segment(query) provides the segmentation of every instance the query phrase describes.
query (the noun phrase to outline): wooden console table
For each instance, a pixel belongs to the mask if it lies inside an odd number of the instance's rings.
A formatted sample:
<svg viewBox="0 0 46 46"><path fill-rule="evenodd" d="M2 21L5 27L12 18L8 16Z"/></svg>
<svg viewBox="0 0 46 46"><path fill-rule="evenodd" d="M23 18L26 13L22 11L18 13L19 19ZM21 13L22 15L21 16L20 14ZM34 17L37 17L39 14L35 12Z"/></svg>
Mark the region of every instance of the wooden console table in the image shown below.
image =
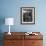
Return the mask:
<svg viewBox="0 0 46 46"><path fill-rule="evenodd" d="M43 46L43 35L39 32L34 32L32 33L37 33L39 35L25 35L26 32L11 32L11 35L8 35L6 31L4 34L4 46Z"/></svg>

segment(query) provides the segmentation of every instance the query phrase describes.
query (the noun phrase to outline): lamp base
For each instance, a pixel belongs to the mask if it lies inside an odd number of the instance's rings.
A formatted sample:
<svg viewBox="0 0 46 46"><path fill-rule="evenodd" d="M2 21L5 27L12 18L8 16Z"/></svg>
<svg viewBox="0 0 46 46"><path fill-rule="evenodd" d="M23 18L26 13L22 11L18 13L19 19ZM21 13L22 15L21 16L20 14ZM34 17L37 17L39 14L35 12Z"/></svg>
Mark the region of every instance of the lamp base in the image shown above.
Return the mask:
<svg viewBox="0 0 46 46"><path fill-rule="evenodd" d="M10 34L12 33L8 32L9 35L12 35Z"/></svg>

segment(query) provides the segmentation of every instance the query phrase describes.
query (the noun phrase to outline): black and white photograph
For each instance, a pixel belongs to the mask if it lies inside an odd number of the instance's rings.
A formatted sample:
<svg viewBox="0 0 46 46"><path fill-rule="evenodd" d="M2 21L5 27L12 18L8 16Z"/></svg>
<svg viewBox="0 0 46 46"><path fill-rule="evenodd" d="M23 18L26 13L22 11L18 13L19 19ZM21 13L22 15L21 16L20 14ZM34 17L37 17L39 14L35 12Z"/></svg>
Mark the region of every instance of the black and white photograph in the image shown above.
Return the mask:
<svg viewBox="0 0 46 46"><path fill-rule="evenodd" d="M34 24L35 22L35 8L33 7L21 7L21 23L24 24Z"/></svg>

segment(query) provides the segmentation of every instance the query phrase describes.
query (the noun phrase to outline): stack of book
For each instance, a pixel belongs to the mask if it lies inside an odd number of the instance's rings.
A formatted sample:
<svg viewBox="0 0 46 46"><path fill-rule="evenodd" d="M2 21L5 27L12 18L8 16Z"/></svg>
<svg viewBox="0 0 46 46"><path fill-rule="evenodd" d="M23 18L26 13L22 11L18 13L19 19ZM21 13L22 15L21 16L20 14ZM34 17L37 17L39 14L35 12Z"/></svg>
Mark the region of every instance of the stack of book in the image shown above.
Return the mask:
<svg viewBox="0 0 46 46"><path fill-rule="evenodd" d="M36 33L28 32L26 33L24 34L26 35L39 35Z"/></svg>

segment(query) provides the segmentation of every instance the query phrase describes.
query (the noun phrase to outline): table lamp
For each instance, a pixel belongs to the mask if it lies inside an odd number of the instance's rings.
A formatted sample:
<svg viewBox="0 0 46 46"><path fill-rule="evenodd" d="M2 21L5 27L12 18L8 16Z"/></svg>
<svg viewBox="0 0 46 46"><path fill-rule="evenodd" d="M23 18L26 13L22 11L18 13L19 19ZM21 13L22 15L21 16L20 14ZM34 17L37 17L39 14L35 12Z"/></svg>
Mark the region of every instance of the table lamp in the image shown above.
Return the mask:
<svg viewBox="0 0 46 46"><path fill-rule="evenodd" d="M10 30L10 26L13 25L14 25L14 18L5 18L5 25L9 25L9 30L8 34L11 35Z"/></svg>

